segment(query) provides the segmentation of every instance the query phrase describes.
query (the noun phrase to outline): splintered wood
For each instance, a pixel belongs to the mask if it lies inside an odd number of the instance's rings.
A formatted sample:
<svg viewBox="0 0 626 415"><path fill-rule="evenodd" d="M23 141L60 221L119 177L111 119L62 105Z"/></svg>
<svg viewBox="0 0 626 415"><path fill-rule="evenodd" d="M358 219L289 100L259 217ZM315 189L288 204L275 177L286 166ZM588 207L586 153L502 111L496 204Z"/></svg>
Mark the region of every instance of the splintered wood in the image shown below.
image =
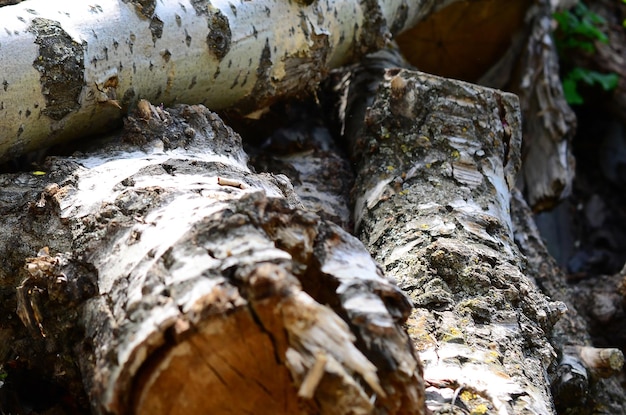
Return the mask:
<svg viewBox="0 0 626 415"><path fill-rule="evenodd" d="M361 243L338 226L300 208L301 203L284 177L251 172L240 138L217 117L203 106L183 106L158 110L159 116L145 117L145 107L127 119L125 132L97 151L49 159L45 177L28 178L30 200L12 188L7 197L33 207L22 211L39 219L28 232L28 238L51 241L50 248L27 260L28 277L19 288L18 313L35 338L62 339L58 327L74 326L81 333L64 346L81 351L76 357L94 414L203 414L207 413L304 414L425 414L424 391L420 363L402 325L410 313L410 302L399 289L387 281ZM76 273L93 277L94 288L78 299L56 296L56 285L63 284L62 275L73 278ZM65 307L65 313L51 318L52 306ZM68 370L76 365L68 358Z"/></svg>

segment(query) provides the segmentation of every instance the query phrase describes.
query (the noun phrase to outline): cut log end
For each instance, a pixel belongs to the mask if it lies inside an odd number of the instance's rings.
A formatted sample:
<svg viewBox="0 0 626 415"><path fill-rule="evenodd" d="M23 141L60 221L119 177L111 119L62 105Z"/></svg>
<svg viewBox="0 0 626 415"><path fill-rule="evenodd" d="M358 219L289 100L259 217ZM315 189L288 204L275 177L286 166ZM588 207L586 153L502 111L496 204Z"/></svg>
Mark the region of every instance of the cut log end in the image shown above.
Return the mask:
<svg viewBox="0 0 626 415"><path fill-rule="evenodd" d="M176 414L211 413L253 413L257 414L300 413L298 391L294 387L287 369L274 358L272 340L255 322L248 310L241 308L225 318L220 317L212 320L190 334L183 334L180 343L167 346L150 358L141 371L134 384L132 412L137 415L161 413Z"/></svg>

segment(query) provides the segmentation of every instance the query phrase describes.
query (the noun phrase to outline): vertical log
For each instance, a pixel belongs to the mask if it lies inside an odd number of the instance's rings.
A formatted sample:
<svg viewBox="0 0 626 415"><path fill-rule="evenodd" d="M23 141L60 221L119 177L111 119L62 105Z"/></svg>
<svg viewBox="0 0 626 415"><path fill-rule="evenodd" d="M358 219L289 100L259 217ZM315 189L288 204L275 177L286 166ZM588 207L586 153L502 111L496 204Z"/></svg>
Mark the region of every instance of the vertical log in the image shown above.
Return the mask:
<svg viewBox="0 0 626 415"><path fill-rule="evenodd" d="M519 95L522 111L525 117L523 128L524 142L524 161L520 177L523 184L525 195L531 207L536 211L551 209L563 198L569 196L575 173L575 162L572 153L571 142L576 129L576 116L565 100L560 78L558 56L555 43L551 36L552 28L551 6L544 1L541 6L536 9L529 26L529 34L520 57L517 74L510 83L510 91Z"/></svg>
<svg viewBox="0 0 626 415"><path fill-rule="evenodd" d="M518 100L514 95L461 82L405 70L388 70L365 117L365 126L357 133L352 152L358 166L354 195L354 210L357 234L383 267L387 276L396 281L411 298L416 308L408 322L409 332L423 360L428 407L436 413L442 413L456 405L475 411L486 411L502 414L554 414L549 387L545 373L555 354L545 336L563 310L562 303L550 303L525 275L513 237L509 208L510 194L520 162L521 121Z"/></svg>

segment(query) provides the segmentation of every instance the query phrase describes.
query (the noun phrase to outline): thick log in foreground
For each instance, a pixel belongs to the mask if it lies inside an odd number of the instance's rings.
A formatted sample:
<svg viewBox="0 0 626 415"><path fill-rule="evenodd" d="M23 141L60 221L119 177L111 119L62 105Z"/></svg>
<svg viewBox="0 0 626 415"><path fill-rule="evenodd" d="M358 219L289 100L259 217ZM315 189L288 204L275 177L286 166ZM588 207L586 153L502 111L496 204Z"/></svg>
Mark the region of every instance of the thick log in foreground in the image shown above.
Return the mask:
<svg viewBox="0 0 626 415"><path fill-rule="evenodd" d="M521 119L517 97L500 91L411 71L396 69L387 71L372 104L365 113L365 125L354 137L354 159L358 160L357 177L354 191L356 232L385 270L411 298L415 307L407 327L423 361L428 406L435 413L448 413L454 406L466 408L472 413L525 414L554 414L546 371L556 356L548 340L549 331L564 310L564 304L550 302L524 274L522 261L514 242L509 208L511 191L520 162ZM345 82L357 95L360 87L355 76L356 85ZM359 115L348 110L347 115L358 119Z"/></svg>
<svg viewBox="0 0 626 415"><path fill-rule="evenodd" d="M27 331L12 323L13 330L2 332L5 340L36 336L41 356L19 351L36 365L42 356L65 356L56 360L57 380L70 382L77 363L94 413L107 414L280 413L371 414L425 414L421 366L402 324L410 314L410 303L400 290L388 282L361 243L339 227L299 208L299 201L286 177L250 172L240 139L214 114L200 106L164 110L147 104L140 117L129 119L122 140L113 140L97 151L48 159L46 176L24 174L4 176L15 184L3 194L2 213L24 211L22 217L3 215L0 224L5 235L21 233L21 246L3 240L0 248L6 259L2 271L27 266L17 278L23 279L15 305ZM36 256L32 246L49 246ZM32 226L20 228L27 220Z"/></svg>

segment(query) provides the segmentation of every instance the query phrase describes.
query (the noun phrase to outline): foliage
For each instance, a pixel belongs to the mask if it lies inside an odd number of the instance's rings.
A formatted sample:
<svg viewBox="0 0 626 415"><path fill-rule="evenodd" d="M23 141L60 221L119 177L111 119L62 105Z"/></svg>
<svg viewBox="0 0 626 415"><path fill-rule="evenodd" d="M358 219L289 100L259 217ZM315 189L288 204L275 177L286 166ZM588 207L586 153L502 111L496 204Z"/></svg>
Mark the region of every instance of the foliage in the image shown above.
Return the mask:
<svg viewBox="0 0 626 415"><path fill-rule="evenodd" d="M617 86L619 79L618 75L614 73L603 74L603 73L585 68L579 67L575 67L564 76L562 81L565 98L569 104L582 104L584 101L578 90L579 83L582 82L588 85L599 85L604 91L611 91Z"/></svg>
<svg viewBox="0 0 626 415"><path fill-rule="evenodd" d="M572 9L554 14L554 18L558 24L558 29L556 33L556 44L562 61L566 61L567 53L578 50L591 54L595 53L595 42L608 43L609 39L602 29L606 23L605 19L593 12L583 2L578 2ZM606 74L587 68L576 66L563 76L563 88L566 99L569 104L582 104L584 101L578 90L579 85L583 83L591 86L596 85L607 91L613 90L617 86L619 78L617 74L613 73Z"/></svg>

